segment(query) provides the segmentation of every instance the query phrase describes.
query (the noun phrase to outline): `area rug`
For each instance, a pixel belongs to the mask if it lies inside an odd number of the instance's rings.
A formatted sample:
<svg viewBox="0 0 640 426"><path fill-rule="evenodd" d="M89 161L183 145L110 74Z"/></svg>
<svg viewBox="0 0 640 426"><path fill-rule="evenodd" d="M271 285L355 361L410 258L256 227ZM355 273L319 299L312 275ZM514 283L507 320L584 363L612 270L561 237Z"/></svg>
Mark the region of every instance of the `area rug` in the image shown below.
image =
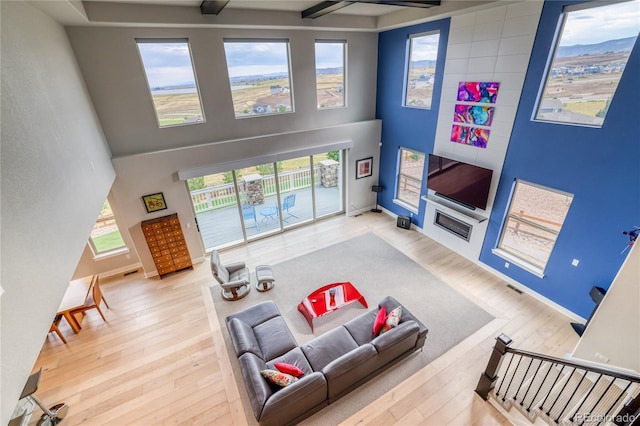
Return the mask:
<svg viewBox="0 0 640 426"><path fill-rule="evenodd" d="M296 340L300 345L372 309L377 309L378 302L388 295L393 296L426 325L429 330L423 351L417 352L303 422L303 424L334 425L351 416L466 338L493 319L491 315L437 278L421 266L372 233L363 235L272 266L276 280L274 288L266 293L257 292L254 286L248 296L238 301L231 302L223 300L218 285L212 286L212 295L247 417L250 424L258 424L251 410L243 381L224 320L230 314L266 300L274 300ZM297 305L312 291L329 283L346 281L352 282L368 302L368 309L357 302L314 320L314 332L297 309ZM252 270L252 284L257 281ZM221 256L224 263L224 252Z"/></svg>

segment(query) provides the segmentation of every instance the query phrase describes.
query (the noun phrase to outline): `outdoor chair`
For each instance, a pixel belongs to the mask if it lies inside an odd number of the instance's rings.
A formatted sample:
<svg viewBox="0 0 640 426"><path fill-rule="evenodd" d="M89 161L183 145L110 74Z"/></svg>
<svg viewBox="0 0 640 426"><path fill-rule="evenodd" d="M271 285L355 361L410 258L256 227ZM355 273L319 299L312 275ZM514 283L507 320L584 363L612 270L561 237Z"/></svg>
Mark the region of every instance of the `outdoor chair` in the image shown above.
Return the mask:
<svg viewBox="0 0 640 426"><path fill-rule="evenodd" d="M222 288L221 293L223 298L231 301L240 299L246 296L250 290L250 273L244 262L236 262L222 266L217 250L212 250L210 262L212 274Z"/></svg>
<svg viewBox="0 0 640 426"><path fill-rule="evenodd" d="M246 221L249 219L253 219L255 228L259 231L260 230L256 216L255 206L251 205L243 205L242 207L242 211L243 219L245 222L245 227L247 226Z"/></svg>
<svg viewBox="0 0 640 426"><path fill-rule="evenodd" d="M282 205L282 210L288 214L287 218L289 217L293 217L297 218L299 217L290 212L290 208L294 207L295 205L296 197L296 193L288 195L284 198ZM283 220L287 219L283 215Z"/></svg>

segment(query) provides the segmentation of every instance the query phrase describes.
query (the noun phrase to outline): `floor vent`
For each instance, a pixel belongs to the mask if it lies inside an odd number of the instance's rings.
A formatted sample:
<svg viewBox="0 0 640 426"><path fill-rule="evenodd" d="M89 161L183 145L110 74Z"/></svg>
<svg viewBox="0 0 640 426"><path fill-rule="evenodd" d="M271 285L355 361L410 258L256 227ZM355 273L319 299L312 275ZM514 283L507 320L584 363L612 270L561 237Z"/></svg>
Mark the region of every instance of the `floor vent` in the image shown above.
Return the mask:
<svg viewBox="0 0 640 426"><path fill-rule="evenodd" d="M519 294L522 294L523 292L512 285L510 284L508 284L507 287L515 292Z"/></svg>
<svg viewBox="0 0 640 426"><path fill-rule="evenodd" d="M132 271L126 272L125 271L124 276L126 276L137 273L138 271L137 269Z"/></svg>

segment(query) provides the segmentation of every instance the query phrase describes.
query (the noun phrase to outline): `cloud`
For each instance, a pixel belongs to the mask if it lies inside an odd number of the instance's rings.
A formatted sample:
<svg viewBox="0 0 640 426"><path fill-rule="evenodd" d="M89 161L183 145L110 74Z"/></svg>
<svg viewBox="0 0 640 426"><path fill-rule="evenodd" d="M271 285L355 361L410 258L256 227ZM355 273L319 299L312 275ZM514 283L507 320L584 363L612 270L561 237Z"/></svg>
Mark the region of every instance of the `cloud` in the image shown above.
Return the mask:
<svg viewBox="0 0 640 426"><path fill-rule="evenodd" d="M315 43L315 54L316 68L322 69L323 68L329 68L344 67L344 48L345 44L341 42L337 43L321 42Z"/></svg>
<svg viewBox="0 0 640 426"><path fill-rule="evenodd" d="M436 60L437 56L439 40L439 33L437 34L432 34L424 36L412 38L411 61L428 60Z"/></svg>
<svg viewBox="0 0 640 426"><path fill-rule="evenodd" d="M288 43L284 42L245 42L225 41L224 44L226 59L230 77L242 76L260 74L266 74L276 72L287 72L289 68L288 65Z"/></svg>
<svg viewBox="0 0 640 426"><path fill-rule="evenodd" d="M188 44L184 43L148 43L138 43L139 51L142 59L150 88L186 84L195 84L195 79Z"/></svg>
<svg viewBox="0 0 640 426"><path fill-rule="evenodd" d="M609 4L603 6L570 12L565 23L560 46L570 46L578 44L593 44L605 41L637 36L640 29L640 0L636 0L628 2Z"/></svg>

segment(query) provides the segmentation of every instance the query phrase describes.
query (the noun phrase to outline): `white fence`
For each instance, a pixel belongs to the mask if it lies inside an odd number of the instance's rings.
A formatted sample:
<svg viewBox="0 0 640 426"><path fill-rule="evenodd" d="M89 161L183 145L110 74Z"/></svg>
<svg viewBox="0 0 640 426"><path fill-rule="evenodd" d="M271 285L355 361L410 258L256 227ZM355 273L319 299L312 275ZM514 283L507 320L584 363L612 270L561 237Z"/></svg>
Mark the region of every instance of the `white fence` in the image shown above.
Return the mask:
<svg viewBox="0 0 640 426"><path fill-rule="evenodd" d="M237 205L237 194L233 183L225 184L191 191L191 197L196 213L201 213L209 211ZM280 193L284 193L311 187L312 181L310 168L306 168L293 171L285 172L279 172L278 176L280 187ZM276 195L276 185L275 174L262 176L263 189L265 198ZM320 166L314 166L314 181L316 185L320 184ZM238 185L240 192L241 202L244 202L244 182L240 178Z"/></svg>

